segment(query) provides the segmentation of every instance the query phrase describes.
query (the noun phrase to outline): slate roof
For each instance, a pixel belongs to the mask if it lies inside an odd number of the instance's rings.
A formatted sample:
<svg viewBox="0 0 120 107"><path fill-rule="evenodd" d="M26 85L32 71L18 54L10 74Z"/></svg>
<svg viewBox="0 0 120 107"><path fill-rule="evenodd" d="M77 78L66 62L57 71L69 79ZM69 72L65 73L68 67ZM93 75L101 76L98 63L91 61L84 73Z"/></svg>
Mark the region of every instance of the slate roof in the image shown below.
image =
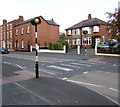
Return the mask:
<svg viewBox="0 0 120 107"><path fill-rule="evenodd" d="M85 27L89 27L102 25L106 25L106 22L103 21L97 18L93 18L85 20L84 20L66 29L67 30L75 29Z"/></svg>
<svg viewBox="0 0 120 107"><path fill-rule="evenodd" d="M60 26L55 22L53 21L55 20L45 20L42 16L38 16L40 17L47 23L50 25ZM19 23L19 24L14 25L14 27L15 27L25 24L29 23L36 17L29 19Z"/></svg>

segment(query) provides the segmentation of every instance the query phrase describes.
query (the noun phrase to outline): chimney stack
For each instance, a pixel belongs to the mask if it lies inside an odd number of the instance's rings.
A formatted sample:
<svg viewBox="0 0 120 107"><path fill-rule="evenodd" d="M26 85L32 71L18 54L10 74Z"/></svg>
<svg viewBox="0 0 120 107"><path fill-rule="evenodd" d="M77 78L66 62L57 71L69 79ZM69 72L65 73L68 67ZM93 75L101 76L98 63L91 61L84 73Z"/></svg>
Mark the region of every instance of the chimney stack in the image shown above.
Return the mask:
<svg viewBox="0 0 120 107"><path fill-rule="evenodd" d="M3 19L3 24L6 24L7 22L7 20L5 19Z"/></svg>
<svg viewBox="0 0 120 107"><path fill-rule="evenodd" d="M91 14L88 14L88 19L91 19L92 18Z"/></svg>
<svg viewBox="0 0 120 107"><path fill-rule="evenodd" d="M24 20L23 16L19 16L19 20L20 22L24 21Z"/></svg>
<svg viewBox="0 0 120 107"><path fill-rule="evenodd" d="M54 22L54 19L53 18L50 20Z"/></svg>

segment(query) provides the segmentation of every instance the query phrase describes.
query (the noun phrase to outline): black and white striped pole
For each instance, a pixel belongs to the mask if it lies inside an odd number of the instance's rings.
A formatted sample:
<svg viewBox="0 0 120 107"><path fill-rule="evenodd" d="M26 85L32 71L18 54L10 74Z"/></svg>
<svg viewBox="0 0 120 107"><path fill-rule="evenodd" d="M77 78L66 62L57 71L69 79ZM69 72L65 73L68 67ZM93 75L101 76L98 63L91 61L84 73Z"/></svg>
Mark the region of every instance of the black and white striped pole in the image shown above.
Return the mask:
<svg viewBox="0 0 120 107"><path fill-rule="evenodd" d="M36 78L39 78L39 70L38 57L38 42L37 38L38 38L37 25L38 25L42 22L41 21L39 17L34 18L31 22L31 24L35 26L35 35L36 49L36 57L35 70Z"/></svg>
<svg viewBox="0 0 120 107"><path fill-rule="evenodd" d="M85 36L85 60L87 60L87 50L86 43L87 39L86 36L88 33L88 31L86 30L84 30L83 33Z"/></svg>

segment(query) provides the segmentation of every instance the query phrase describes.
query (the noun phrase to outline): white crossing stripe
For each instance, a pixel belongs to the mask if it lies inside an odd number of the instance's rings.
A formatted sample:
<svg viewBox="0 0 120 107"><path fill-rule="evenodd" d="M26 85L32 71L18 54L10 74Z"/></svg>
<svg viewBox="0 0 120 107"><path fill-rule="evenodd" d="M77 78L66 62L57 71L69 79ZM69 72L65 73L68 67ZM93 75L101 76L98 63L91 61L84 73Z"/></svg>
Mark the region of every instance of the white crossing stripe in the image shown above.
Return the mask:
<svg viewBox="0 0 120 107"><path fill-rule="evenodd" d="M66 71L70 71L74 69L72 69L63 67L52 65L50 66L46 66L48 67L57 69Z"/></svg>
<svg viewBox="0 0 120 107"><path fill-rule="evenodd" d="M98 63L94 63L82 61L78 61L81 63L86 64L96 65L100 65Z"/></svg>
<svg viewBox="0 0 120 107"><path fill-rule="evenodd" d="M72 62L71 64L76 65L88 66L91 67L92 65L85 64L77 63Z"/></svg>
<svg viewBox="0 0 120 107"><path fill-rule="evenodd" d="M76 68L80 68L82 67L72 65L66 64L62 64L60 65L70 67Z"/></svg>

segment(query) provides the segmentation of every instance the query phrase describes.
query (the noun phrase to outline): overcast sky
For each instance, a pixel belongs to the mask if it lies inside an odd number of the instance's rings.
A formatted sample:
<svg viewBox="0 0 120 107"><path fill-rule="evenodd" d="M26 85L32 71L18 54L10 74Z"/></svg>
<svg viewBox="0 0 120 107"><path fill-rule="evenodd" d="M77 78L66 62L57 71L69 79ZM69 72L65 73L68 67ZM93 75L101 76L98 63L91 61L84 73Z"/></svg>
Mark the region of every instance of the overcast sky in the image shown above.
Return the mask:
<svg viewBox="0 0 120 107"><path fill-rule="evenodd" d="M96 17L105 21L107 21L107 15L104 14L107 12L114 12L114 9L118 7L118 1L120 1L120 0L0 0L0 25L2 24L2 20L7 18L8 22L13 20L14 19L18 19L19 15L20 15L24 16L24 20L30 19L31 18L36 17L41 15L42 16L47 20L51 20L53 18L56 23L60 25L60 31L63 32L64 32L66 28L70 27L75 24L83 20L87 19L89 13L90 14L91 12L92 16L92 17Z"/></svg>

